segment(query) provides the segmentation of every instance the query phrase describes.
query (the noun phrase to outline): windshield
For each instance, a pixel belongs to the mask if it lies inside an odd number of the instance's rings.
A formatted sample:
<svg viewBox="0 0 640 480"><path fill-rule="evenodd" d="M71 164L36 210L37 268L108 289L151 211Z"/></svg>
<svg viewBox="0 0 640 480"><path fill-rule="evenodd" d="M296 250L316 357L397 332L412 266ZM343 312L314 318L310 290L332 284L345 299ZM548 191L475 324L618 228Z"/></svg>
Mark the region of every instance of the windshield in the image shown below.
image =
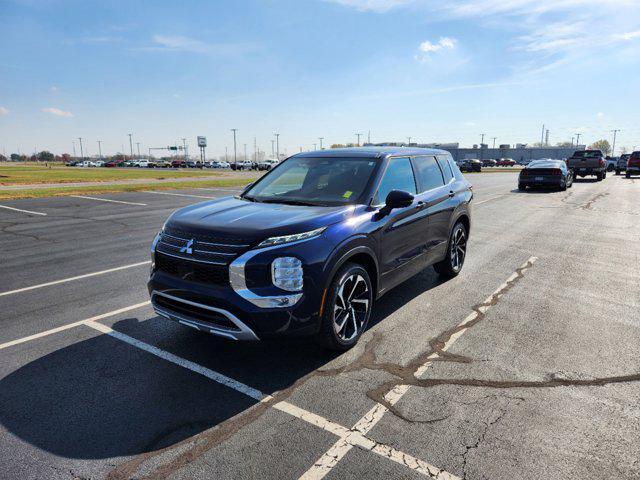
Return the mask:
<svg viewBox="0 0 640 480"><path fill-rule="evenodd" d="M287 160L264 176L256 185L251 187L242 197L253 201L264 202L319 205L336 205L354 203L363 193L377 163L375 160L367 158L318 158L294 157Z"/></svg>

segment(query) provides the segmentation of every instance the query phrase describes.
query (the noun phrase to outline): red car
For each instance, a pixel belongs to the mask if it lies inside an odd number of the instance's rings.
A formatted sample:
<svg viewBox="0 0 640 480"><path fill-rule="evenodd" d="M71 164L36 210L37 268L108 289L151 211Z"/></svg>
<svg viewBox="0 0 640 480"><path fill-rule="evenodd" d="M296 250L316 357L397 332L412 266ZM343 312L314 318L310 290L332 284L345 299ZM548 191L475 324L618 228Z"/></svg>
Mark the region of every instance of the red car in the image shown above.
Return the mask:
<svg viewBox="0 0 640 480"><path fill-rule="evenodd" d="M496 166L514 166L516 163L513 159L507 158L501 158L496 162Z"/></svg>
<svg viewBox="0 0 640 480"><path fill-rule="evenodd" d="M171 163L171 167L174 168L186 168L186 162L183 160L173 160Z"/></svg>

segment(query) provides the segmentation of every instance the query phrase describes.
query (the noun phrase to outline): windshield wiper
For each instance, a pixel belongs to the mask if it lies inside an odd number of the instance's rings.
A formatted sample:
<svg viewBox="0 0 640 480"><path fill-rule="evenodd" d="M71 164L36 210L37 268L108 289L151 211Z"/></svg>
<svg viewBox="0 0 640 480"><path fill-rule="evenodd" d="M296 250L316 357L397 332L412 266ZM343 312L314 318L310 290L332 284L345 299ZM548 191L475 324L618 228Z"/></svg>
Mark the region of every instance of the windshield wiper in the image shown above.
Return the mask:
<svg viewBox="0 0 640 480"><path fill-rule="evenodd" d="M253 202L255 202L260 203L261 201L256 199L255 197L247 195L241 195L240 198Z"/></svg>
<svg viewBox="0 0 640 480"><path fill-rule="evenodd" d="M296 200L284 199L265 199L261 201L264 203L275 203L291 205L308 206L319 206L319 204L315 203Z"/></svg>

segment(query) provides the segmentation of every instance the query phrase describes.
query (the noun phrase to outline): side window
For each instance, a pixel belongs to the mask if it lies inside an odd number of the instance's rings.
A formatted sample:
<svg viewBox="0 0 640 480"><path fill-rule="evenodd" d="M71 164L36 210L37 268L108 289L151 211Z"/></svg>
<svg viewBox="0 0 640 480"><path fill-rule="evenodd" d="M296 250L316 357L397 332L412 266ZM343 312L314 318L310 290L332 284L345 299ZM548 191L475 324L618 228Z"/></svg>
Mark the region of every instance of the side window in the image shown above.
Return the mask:
<svg viewBox="0 0 640 480"><path fill-rule="evenodd" d="M447 184L452 180L454 175L448 162L446 156L439 155L435 158L437 158L438 163L444 176L445 184Z"/></svg>
<svg viewBox="0 0 640 480"><path fill-rule="evenodd" d="M455 162L453 161L452 157L448 156L448 162L456 180L461 180L464 178L459 168Z"/></svg>
<svg viewBox="0 0 640 480"><path fill-rule="evenodd" d="M399 190L406 191L412 194L417 193L414 175L409 157L395 157L390 159L388 165L378 188L374 203L378 205L384 203L388 194L393 190Z"/></svg>
<svg viewBox="0 0 640 480"><path fill-rule="evenodd" d="M444 181L442 173L436 161L435 157L431 156L419 156L414 158L416 169L416 174L420 187L421 192L427 191L444 185Z"/></svg>

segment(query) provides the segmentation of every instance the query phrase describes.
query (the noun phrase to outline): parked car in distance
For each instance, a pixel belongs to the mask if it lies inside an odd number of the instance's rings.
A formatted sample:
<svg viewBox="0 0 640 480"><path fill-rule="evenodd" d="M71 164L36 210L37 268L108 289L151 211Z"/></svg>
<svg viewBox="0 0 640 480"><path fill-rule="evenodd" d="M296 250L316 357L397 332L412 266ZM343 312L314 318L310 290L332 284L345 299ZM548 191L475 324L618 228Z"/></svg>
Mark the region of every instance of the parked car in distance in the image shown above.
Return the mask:
<svg viewBox="0 0 640 480"><path fill-rule="evenodd" d="M118 164L117 162L112 160L112 161L105 162L103 166L107 168L114 168L118 166Z"/></svg>
<svg viewBox="0 0 640 480"><path fill-rule="evenodd" d="M186 164L184 160L173 160L171 163L171 167L174 168L186 168Z"/></svg>
<svg viewBox="0 0 640 480"><path fill-rule="evenodd" d="M574 178L588 176L588 175L595 176L599 182L605 178L606 178L606 165L603 154L600 150L577 150L566 162L569 169L573 169Z"/></svg>
<svg viewBox="0 0 640 480"><path fill-rule="evenodd" d="M493 159L484 159L482 162L482 167L492 167L496 166L497 162L497 160Z"/></svg>
<svg viewBox="0 0 640 480"><path fill-rule="evenodd" d="M459 165L461 172L481 172L482 168L482 162L477 159L466 159L459 163L461 164Z"/></svg>
<svg viewBox="0 0 640 480"><path fill-rule="evenodd" d="M605 157L606 170L607 172L611 172L615 170L619 157L612 157L609 156Z"/></svg>
<svg viewBox="0 0 640 480"><path fill-rule="evenodd" d="M267 159L262 162L257 163L257 169L260 170L269 170L278 164L280 162L276 159Z"/></svg>
<svg viewBox="0 0 640 480"><path fill-rule="evenodd" d="M85 160L77 164L77 166L82 167L86 167L84 168L91 167L95 167L95 163L94 162Z"/></svg>
<svg viewBox="0 0 640 480"><path fill-rule="evenodd" d="M528 188L538 187L557 188L563 191L572 186L573 182L573 172L569 169L564 161L552 159L542 159L531 162L520 171L518 181L518 189L522 191Z"/></svg>
<svg viewBox="0 0 640 480"><path fill-rule="evenodd" d="M171 166L171 164L168 160L160 159L158 160L153 160L154 163L156 168L167 168Z"/></svg>
<svg viewBox="0 0 640 480"><path fill-rule="evenodd" d="M325 347L342 351L352 347L366 329L374 304L383 294L432 265L443 278L458 276L464 264L471 223L470 202L473 196L470 184L462 175L448 152L442 150L402 147L362 147L301 153L289 158L247 187L241 195L224 197L182 208L171 215L152 243L152 266L148 288L154 309L160 316L203 331L234 340L258 340L270 337L312 335Z"/></svg>
<svg viewBox="0 0 640 480"><path fill-rule="evenodd" d="M500 158L496 163L497 166L514 166L516 163L513 159L509 158Z"/></svg>
<svg viewBox="0 0 640 480"><path fill-rule="evenodd" d="M249 170L253 168L253 164L252 162L247 160L248 161L239 161L235 163L231 163L231 168L234 170Z"/></svg>
<svg viewBox="0 0 640 480"><path fill-rule="evenodd" d="M136 166L140 168L150 168L152 165L148 160L144 159L139 159L141 160L136 160Z"/></svg>
<svg viewBox="0 0 640 480"><path fill-rule="evenodd" d="M217 161L217 167L213 167L216 168L230 168L230 166L229 162L223 161Z"/></svg>
<svg viewBox="0 0 640 480"><path fill-rule="evenodd" d="M631 155L632 154L622 154L618 160L615 171L616 175L620 175L622 171L626 171L627 166L627 162Z"/></svg>
<svg viewBox="0 0 640 480"><path fill-rule="evenodd" d="M630 178L633 175L640 175L640 151L634 151L630 156L627 161L627 165L625 173L626 178Z"/></svg>
<svg viewBox="0 0 640 480"><path fill-rule="evenodd" d="M202 162L199 160L187 160L186 163L186 167L189 168L202 168L203 166Z"/></svg>

